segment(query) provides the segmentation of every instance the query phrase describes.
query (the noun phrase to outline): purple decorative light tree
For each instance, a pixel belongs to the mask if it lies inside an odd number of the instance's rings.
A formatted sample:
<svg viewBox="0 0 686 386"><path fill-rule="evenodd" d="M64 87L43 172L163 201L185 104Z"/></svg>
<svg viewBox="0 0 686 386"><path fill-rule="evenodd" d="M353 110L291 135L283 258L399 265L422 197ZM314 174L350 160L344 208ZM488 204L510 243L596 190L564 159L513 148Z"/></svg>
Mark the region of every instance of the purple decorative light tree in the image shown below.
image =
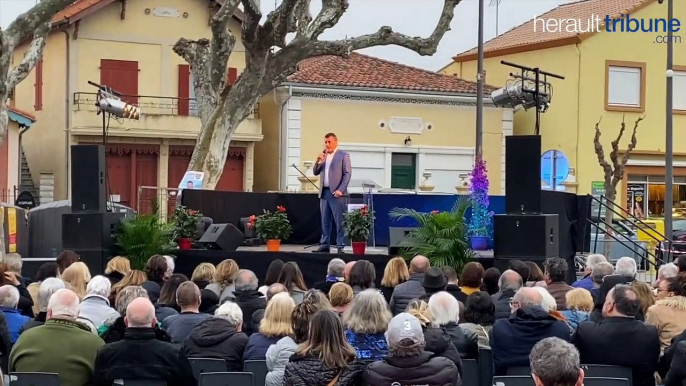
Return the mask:
<svg viewBox="0 0 686 386"><path fill-rule="evenodd" d="M469 233L473 250L485 250L488 244L491 220L492 213L489 212L489 199L488 195L489 185L486 164L481 155L477 155L474 167L470 175L471 183L470 192L471 210L471 217L469 227Z"/></svg>

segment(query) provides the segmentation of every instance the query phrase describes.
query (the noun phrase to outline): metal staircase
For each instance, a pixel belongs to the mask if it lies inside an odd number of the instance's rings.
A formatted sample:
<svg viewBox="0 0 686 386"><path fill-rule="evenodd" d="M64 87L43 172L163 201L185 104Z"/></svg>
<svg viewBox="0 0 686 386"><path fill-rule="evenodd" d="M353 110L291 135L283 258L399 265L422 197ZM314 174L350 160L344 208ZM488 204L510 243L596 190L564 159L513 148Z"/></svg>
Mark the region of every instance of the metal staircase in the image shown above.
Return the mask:
<svg viewBox="0 0 686 386"><path fill-rule="evenodd" d="M18 189L17 194L18 194L22 191L27 191L31 193L34 197L36 205L40 205L39 201L40 199L39 192L32 178L29 166L24 152L23 147L20 148L21 158L21 172L19 178L20 185Z"/></svg>

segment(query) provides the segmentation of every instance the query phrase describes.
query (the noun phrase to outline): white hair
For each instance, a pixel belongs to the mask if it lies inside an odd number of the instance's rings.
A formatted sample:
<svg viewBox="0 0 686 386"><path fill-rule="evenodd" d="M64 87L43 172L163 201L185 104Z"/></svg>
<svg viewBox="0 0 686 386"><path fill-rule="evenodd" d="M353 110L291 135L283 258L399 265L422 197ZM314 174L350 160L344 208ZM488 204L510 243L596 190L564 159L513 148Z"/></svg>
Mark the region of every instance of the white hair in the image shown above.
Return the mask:
<svg viewBox="0 0 686 386"><path fill-rule="evenodd" d="M50 298L47 309L51 314L51 317L63 317L73 319L77 318L80 310L80 302L78 296L72 291L66 288L57 290Z"/></svg>
<svg viewBox="0 0 686 386"><path fill-rule="evenodd" d="M175 269L175 262L173 257L168 255L164 255L165 261L166 259L167 269L167 274L171 276L172 275Z"/></svg>
<svg viewBox="0 0 686 386"><path fill-rule="evenodd" d="M587 255L585 267L590 270L594 270L592 269L599 263L603 262L607 262L607 260L604 255L600 254L592 254L588 256Z"/></svg>
<svg viewBox="0 0 686 386"><path fill-rule="evenodd" d="M0 306L11 308L16 308L18 304L20 296L19 292L17 288L11 285L5 285L0 288Z"/></svg>
<svg viewBox="0 0 686 386"><path fill-rule="evenodd" d="M557 303L555 299L548 291L545 287L534 287L540 294L542 298L542 303L541 307L547 312L551 312L557 310Z"/></svg>
<svg viewBox="0 0 686 386"><path fill-rule="evenodd" d="M432 324L436 327L444 325L452 322L457 324L459 321L459 304L456 298L447 292L442 291L432 295L428 301L429 310L433 317L433 321Z"/></svg>
<svg viewBox="0 0 686 386"><path fill-rule="evenodd" d="M258 290L258 280L254 272L246 269L239 270L234 279L234 284L236 292L241 292L253 290Z"/></svg>
<svg viewBox="0 0 686 386"><path fill-rule="evenodd" d="M55 278L48 278L41 282L38 293L38 304L40 312L46 312L48 307L48 303L52 295L58 290L66 288L65 283L61 279Z"/></svg>
<svg viewBox="0 0 686 386"><path fill-rule="evenodd" d="M237 326L243 323L243 313L240 307L236 304L232 302L226 302L218 308L215 312L214 316L225 320L229 322L231 326Z"/></svg>
<svg viewBox="0 0 686 386"><path fill-rule="evenodd" d="M622 257L616 262L615 267L615 274L620 275L627 278L635 278L637 271L637 264L634 258L628 257Z"/></svg>
<svg viewBox="0 0 686 386"><path fill-rule="evenodd" d="M661 266L658 271L658 277L663 277L661 278L665 279L678 276L678 267L673 263L668 263Z"/></svg>
<svg viewBox="0 0 686 386"><path fill-rule="evenodd" d="M107 298L110 294L111 288L111 284L110 280L105 277L100 275L94 277L88 282L87 289L87 295L96 295L101 296Z"/></svg>
<svg viewBox="0 0 686 386"><path fill-rule="evenodd" d="M23 265L23 261L21 255L17 253L7 253L0 261L6 264L9 271L19 274L21 274L22 267Z"/></svg>
<svg viewBox="0 0 686 386"><path fill-rule="evenodd" d="M333 258L329 263L327 267L327 275L330 275L338 277L343 277L346 263L341 259L339 258Z"/></svg>

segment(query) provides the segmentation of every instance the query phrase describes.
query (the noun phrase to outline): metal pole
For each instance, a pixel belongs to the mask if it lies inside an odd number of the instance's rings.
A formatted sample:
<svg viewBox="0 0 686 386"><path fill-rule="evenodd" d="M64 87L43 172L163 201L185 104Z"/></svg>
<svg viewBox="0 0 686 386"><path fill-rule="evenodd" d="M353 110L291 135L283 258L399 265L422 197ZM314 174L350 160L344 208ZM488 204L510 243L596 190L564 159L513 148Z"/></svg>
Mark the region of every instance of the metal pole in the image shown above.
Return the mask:
<svg viewBox="0 0 686 386"><path fill-rule="evenodd" d="M476 144L475 148L477 156L481 155L482 151L483 133L483 72L484 50L484 0L479 0L478 29L478 51L477 96L476 132Z"/></svg>
<svg viewBox="0 0 686 386"><path fill-rule="evenodd" d="M672 230L673 226L672 219L673 197L673 76L666 76L666 122L665 173L666 185L664 210L665 212L665 235L669 241L672 239ZM667 71L673 70L673 32L671 26L671 22L673 18L673 0L668 0L668 13L667 22L669 26L667 36L668 40L667 47Z"/></svg>

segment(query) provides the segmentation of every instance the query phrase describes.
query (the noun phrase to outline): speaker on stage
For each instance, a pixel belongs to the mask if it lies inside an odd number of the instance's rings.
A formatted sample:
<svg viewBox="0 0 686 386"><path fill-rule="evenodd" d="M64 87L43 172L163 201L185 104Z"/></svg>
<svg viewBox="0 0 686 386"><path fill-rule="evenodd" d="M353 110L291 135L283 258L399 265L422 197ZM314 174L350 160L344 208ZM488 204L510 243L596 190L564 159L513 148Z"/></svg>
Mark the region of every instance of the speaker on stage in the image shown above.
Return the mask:
<svg viewBox="0 0 686 386"><path fill-rule="evenodd" d="M495 260L510 256L515 256L520 259L525 257L536 258L558 257L560 252L559 245L559 216L555 214L527 215L517 215L507 214L494 216L494 256Z"/></svg>
<svg viewBox="0 0 686 386"><path fill-rule="evenodd" d="M124 217L124 213L104 212L99 213L64 213L62 216L62 248L67 249L111 249L115 243L115 234L116 228L120 222Z"/></svg>
<svg viewBox="0 0 686 386"><path fill-rule="evenodd" d="M389 227L389 255L395 255L399 254L400 250L400 244L405 241L409 233L417 228L414 227Z"/></svg>
<svg viewBox="0 0 686 386"><path fill-rule="evenodd" d="M71 145L71 187L72 213L105 212L107 208L106 177L106 168L105 147L102 145Z"/></svg>
<svg viewBox="0 0 686 386"><path fill-rule="evenodd" d="M515 135L506 137L506 185L505 212L509 214L524 214L541 213L541 137L537 135Z"/></svg>
<svg viewBox="0 0 686 386"><path fill-rule="evenodd" d="M213 224L206 231L199 241L199 243L204 245L209 249L228 251L235 251L242 243L244 239L244 234L236 227L232 224Z"/></svg>

